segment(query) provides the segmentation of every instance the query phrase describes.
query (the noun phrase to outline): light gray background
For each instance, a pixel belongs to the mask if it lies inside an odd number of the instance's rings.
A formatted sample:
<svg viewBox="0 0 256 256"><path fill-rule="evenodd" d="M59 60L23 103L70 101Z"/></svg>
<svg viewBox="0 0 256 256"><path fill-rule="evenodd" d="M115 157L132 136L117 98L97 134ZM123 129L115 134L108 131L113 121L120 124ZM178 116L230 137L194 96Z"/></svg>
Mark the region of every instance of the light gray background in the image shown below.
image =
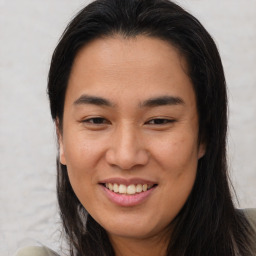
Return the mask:
<svg viewBox="0 0 256 256"><path fill-rule="evenodd" d="M42 1L22 0L0 0L0 206L0 255L12 255L18 247L39 242L58 250L61 244L59 223L55 192L55 166L56 144L54 128L50 115L46 93L47 74L52 52L63 30L70 19L86 2L81 0L46 0ZM229 89L230 108L229 145L229 163L233 181L240 201L240 207L256 207L256 110L256 13L256 0L182 0L176 1L189 10L205 25L216 41L222 57Z"/></svg>

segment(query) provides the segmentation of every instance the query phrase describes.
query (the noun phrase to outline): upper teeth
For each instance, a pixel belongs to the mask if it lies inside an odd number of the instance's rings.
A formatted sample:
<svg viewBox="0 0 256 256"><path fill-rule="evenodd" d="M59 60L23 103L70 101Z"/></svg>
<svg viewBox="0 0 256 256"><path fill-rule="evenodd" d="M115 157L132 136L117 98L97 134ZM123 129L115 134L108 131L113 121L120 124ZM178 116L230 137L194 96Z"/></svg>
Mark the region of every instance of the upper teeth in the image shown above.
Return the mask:
<svg viewBox="0 0 256 256"><path fill-rule="evenodd" d="M124 194L128 194L131 195L137 193L144 192L153 187L153 185L143 184L144 185L140 184L134 185L136 184L132 184L128 186L127 186L123 184L119 184L113 183L115 184L110 183L106 183L105 186L106 187L110 190L116 193Z"/></svg>

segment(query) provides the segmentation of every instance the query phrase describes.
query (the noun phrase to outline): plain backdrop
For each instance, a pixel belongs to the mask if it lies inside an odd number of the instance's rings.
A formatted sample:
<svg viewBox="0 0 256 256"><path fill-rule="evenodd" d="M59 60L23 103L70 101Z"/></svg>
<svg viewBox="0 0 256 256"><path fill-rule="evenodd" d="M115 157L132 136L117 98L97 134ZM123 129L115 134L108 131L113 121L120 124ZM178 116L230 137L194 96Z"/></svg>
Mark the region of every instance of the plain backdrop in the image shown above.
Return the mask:
<svg viewBox="0 0 256 256"><path fill-rule="evenodd" d="M0 0L0 256L12 255L18 247L40 243L59 251L62 243L55 191L56 170L55 172L56 144L54 126L51 120L48 101L46 93L47 76L51 55L64 28L77 11L88 2L80 0ZM227 80L229 95L229 162L230 172L240 203L240 207L256 207L256 67L256 0L177 0L177 2L190 11L201 21L215 39L222 58Z"/></svg>

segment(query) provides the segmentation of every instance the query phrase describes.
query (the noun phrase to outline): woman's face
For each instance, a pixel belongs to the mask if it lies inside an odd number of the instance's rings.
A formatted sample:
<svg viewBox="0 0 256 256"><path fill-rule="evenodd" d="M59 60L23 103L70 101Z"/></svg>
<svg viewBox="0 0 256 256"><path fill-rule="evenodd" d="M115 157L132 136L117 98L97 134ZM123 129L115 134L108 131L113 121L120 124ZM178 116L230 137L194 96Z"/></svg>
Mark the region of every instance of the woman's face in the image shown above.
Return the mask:
<svg viewBox="0 0 256 256"><path fill-rule="evenodd" d="M95 220L106 229L110 236L137 238L144 238L161 235L179 212L188 198L195 180L198 160L204 153L204 146L198 144L198 116L195 96L190 78L186 74L186 62L176 49L166 42L159 39L141 36L130 39L125 39L117 36L110 38L98 39L85 46L76 57L68 84L64 108L63 131L59 138L60 146L60 162L67 166L69 178L74 191L82 204Z"/></svg>

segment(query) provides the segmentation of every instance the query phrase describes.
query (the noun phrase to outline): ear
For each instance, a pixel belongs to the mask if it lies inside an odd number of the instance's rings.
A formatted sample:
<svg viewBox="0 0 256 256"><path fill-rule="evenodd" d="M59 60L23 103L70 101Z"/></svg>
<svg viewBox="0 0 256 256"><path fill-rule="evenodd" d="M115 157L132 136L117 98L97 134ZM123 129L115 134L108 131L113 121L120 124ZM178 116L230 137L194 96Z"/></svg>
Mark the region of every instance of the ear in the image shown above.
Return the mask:
<svg viewBox="0 0 256 256"><path fill-rule="evenodd" d="M198 152L198 159L202 158L205 154L206 152L206 143L205 142L201 142L199 145Z"/></svg>
<svg viewBox="0 0 256 256"><path fill-rule="evenodd" d="M61 164L66 165L66 161L64 152L63 139L62 131L61 130L59 120L57 119L55 123L56 127L56 132L58 141L59 149L59 160Z"/></svg>

